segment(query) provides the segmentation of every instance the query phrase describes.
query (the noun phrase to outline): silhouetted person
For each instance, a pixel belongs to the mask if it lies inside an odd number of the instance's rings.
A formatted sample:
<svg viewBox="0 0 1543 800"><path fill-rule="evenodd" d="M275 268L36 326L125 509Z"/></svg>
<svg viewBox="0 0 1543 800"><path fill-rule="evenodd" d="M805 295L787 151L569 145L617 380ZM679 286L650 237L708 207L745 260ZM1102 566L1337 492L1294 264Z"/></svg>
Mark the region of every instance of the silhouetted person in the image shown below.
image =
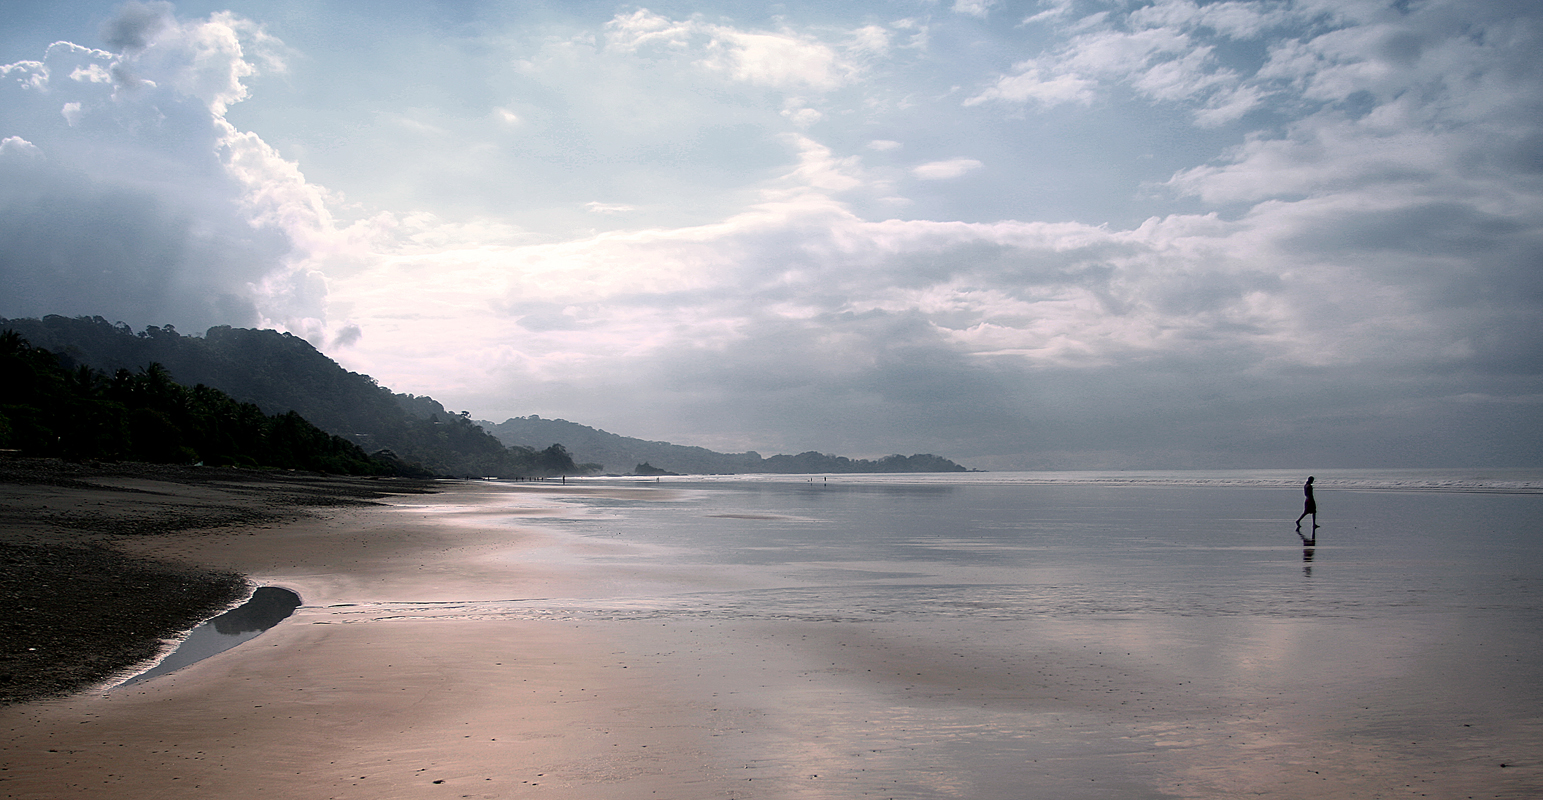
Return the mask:
<svg viewBox="0 0 1543 800"><path fill-rule="evenodd" d="M1316 504L1313 492L1313 484L1314 478L1310 475L1303 487L1305 496L1304 508L1303 512L1296 521L1296 526L1300 531L1300 524L1303 518L1312 515L1313 519L1313 526L1314 532L1319 527L1316 522Z"/></svg>

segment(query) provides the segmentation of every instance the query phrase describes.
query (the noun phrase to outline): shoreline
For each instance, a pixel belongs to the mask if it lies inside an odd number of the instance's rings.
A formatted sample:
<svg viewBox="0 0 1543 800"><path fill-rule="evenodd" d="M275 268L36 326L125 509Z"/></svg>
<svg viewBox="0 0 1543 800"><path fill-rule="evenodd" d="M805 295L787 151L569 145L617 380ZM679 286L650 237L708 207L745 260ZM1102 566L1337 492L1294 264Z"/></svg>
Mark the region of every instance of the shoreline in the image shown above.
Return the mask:
<svg viewBox="0 0 1543 800"><path fill-rule="evenodd" d="M297 590L304 602L291 617L249 642L148 682L0 706L0 797L162 800L171 797L393 798L522 796L533 788L550 797L723 796L730 783L708 754L714 742L709 707L629 636L583 624L535 620L489 619L455 613L464 604L520 597L573 596L608 589L609 569L577 564L573 556L614 546L582 542L520 521L565 516L564 496L598 494L588 487L483 485L460 481L436 493L301 514L268 524L174 531L113 540L127 558L152 558L249 575L254 582ZM447 609L450 616L412 612L415 604Z"/></svg>
<svg viewBox="0 0 1543 800"><path fill-rule="evenodd" d="M366 506L387 495L432 491L432 482L328 476L306 473L123 463L73 463L52 459L0 459L0 601L7 610L0 622L0 705L64 697L99 687L162 656L168 644L198 624L240 602L253 588L246 573L155 553L153 543L173 534L204 534L284 525L316 514L320 509Z"/></svg>

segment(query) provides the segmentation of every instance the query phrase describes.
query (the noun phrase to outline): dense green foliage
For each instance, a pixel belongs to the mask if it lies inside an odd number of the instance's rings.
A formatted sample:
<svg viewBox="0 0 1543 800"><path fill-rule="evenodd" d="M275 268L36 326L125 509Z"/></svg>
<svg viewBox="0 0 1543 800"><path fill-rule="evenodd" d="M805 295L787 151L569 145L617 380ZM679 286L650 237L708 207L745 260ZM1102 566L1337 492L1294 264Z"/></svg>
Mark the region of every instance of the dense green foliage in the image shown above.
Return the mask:
<svg viewBox="0 0 1543 800"><path fill-rule="evenodd" d="M322 431L294 412L267 416L255 404L238 402L219 390L201 384L190 388L173 381L163 366L153 362L137 372L121 369L110 375L85 365L67 368L51 351L33 346L14 330L0 332L0 446L21 451L24 455L72 458L273 467L343 474L390 474L392 467L371 458L355 444Z"/></svg>
<svg viewBox="0 0 1543 800"><path fill-rule="evenodd" d="M966 468L945 458L929 454L907 456L893 455L876 460L854 459L811 451L800 454L763 457L758 452L722 453L702 448L626 437L564 420L554 420L530 416L513 418L501 423L481 422L482 427L508 445L515 446L537 441L560 439L568 444L576 458L599 463L612 473L630 469L637 475L787 473L792 474L843 473L957 472Z"/></svg>
<svg viewBox="0 0 1543 800"><path fill-rule="evenodd" d="M582 474L595 465L577 465L560 444L508 447L481 429L465 413L453 414L432 398L393 393L369 376L345 370L302 338L278 331L213 327L202 337L180 335L172 326L146 328L142 333L101 318L72 318L49 316L42 319L0 320L0 325L18 330L37 346L46 347L72 361L108 371L156 362L180 382L206 384L274 415L294 411L323 430L351 441L386 462L398 465L419 465L424 474L482 477Z"/></svg>

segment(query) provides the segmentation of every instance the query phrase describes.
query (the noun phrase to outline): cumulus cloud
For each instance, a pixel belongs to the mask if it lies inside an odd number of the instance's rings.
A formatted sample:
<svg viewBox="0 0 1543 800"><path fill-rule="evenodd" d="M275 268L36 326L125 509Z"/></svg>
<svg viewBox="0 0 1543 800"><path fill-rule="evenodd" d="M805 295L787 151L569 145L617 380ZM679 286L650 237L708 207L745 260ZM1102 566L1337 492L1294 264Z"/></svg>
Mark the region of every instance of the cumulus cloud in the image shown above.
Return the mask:
<svg viewBox="0 0 1543 800"><path fill-rule="evenodd" d="M50 46L40 62L20 62L0 68L18 79L0 85L7 123L26 135L9 137L2 149L52 155L27 162L0 158L0 239L5 242L0 268L8 288L0 312L12 316L51 313L100 315L140 324L173 322L194 328L217 323L254 324L320 319L324 294L311 264L340 239L318 191L255 135L239 131L222 116L230 105L247 97L243 79L256 73L243 48L276 43L254 24L224 13L205 20L178 20L168 3L129 3L102 29L116 53L61 42Z"/></svg>
<svg viewBox="0 0 1543 800"><path fill-rule="evenodd" d="M28 159L41 157L41 150L34 144L18 136L10 136L0 141L0 158Z"/></svg>
<svg viewBox="0 0 1543 800"><path fill-rule="evenodd" d="M94 83L111 83L113 79L111 75L101 64L91 63L73 69L68 77L72 80Z"/></svg>

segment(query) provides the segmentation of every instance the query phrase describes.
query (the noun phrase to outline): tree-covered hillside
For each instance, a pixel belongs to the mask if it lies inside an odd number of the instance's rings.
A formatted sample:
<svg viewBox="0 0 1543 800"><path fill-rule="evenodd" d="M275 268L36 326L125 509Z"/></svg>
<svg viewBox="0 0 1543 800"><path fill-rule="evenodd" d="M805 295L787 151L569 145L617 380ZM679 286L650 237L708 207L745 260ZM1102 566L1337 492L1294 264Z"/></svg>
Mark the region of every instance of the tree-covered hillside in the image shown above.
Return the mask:
<svg viewBox="0 0 1543 800"><path fill-rule="evenodd" d="M398 466L371 457L353 443L320 430L293 411L267 416L255 404L238 402L222 392L202 384L190 388L173 381L162 366L153 362L135 373L121 368L110 375L82 364L69 369L47 349L34 347L15 331L0 331L0 446L29 456L181 463L204 463L217 466L273 467L342 474L395 474Z"/></svg>
<svg viewBox="0 0 1543 800"><path fill-rule="evenodd" d="M929 454L907 456L893 455L877 460L853 459L811 451L800 454L763 457L758 452L722 453L703 448L626 437L564 420L545 419L533 416L512 418L497 424L485 421L478 423L506 444L515 445L555 437L566 443L577 459L600 464L607 473L631 473L641 464L646 464L652 469L671 473L716 474L782 473L790 474L841 473L948 472L965 471L965 467L945 458Z"/></svg>
<svg viewBox="0 0 1543 800"><path fill-rule="evenodd" d="M507 447L475 425L465 414L452 414L431 398L393 393L368 376L347 371L299 337L274 331L223 327L211 328L203 337L182 335L170 326L146 328L142 333L101 318L0 319L0 327L14 329L36 346L49 349L67 361L107 372L140 369L153 362L161 364L170 378L185 384L205 384L271 414L294 412L325 431L345 438L369 452L388 451L400 462L415 463L439 475L508 477L584 473L561 445Z"/></svg>

